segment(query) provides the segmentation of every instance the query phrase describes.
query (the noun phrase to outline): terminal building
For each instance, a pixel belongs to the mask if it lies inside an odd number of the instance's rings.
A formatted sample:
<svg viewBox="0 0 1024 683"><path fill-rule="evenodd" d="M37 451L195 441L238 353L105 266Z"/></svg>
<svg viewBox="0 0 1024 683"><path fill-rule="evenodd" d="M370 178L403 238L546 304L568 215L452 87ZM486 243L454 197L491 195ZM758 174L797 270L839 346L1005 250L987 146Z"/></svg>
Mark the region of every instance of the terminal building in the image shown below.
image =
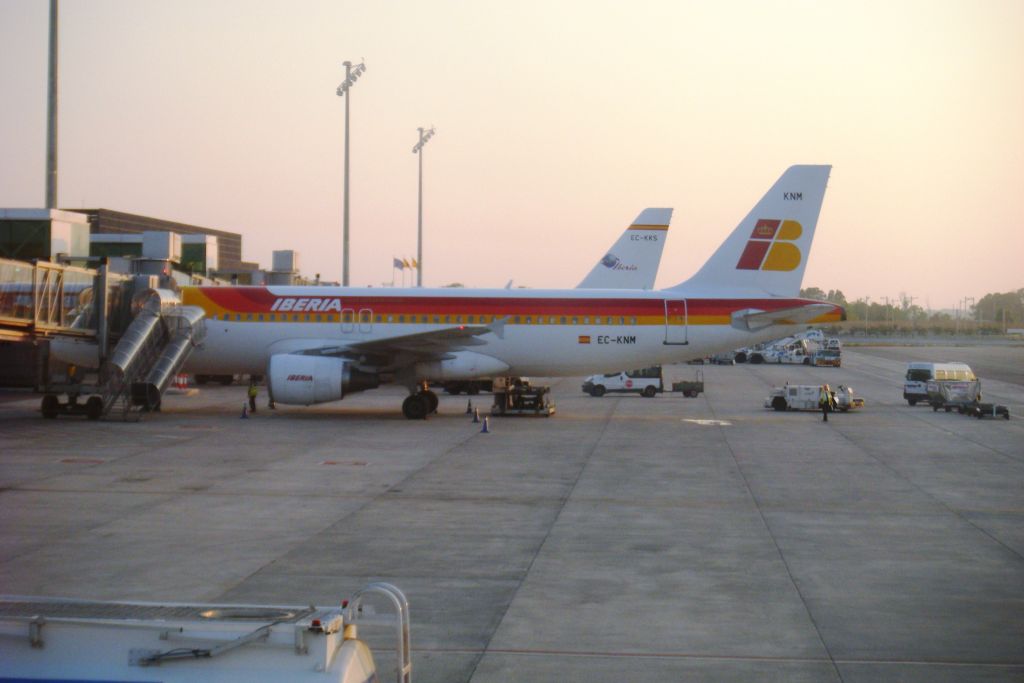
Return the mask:
<svg viewBox="0 0 1024 683"><path fill-rule="evenodd" d="M262 269L259 264L241 261L242 238L241 234L104 209L0 209L0 387L43 387L51 384L48 346L52 338L63 336L117 337L123 333L123 323L101 320L95 292L102 291L108 303L101 308L115 318L112 300L123 289L119 283L130 283L133 291L174 290L183 285L287 285L328 284L299 275L297 253L291 250L274 251L272 268Z"/></svg>
<svg viewBox="0 0 1024 683"><path fill-rule="evenodd" d="M258 263L242 261L242 234L102 208L66 210L48 209L0 209L0 258L27 261L35 260L95 267L103 257L107 257L112 271L137 274L151 272L155 261L164 261L176 273L179 284L216 282L248 285L319 284L319 278L308 280L299 275L297 254L290 250L274 251L271 269L261 269Z"/></svg>

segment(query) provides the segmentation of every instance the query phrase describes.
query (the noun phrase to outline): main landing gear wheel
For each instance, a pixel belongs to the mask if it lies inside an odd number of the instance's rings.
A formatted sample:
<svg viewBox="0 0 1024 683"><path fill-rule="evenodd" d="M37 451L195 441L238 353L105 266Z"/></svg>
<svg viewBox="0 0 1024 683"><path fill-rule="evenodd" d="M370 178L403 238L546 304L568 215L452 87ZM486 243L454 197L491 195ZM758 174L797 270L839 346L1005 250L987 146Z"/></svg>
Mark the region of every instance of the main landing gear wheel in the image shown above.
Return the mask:
<svg viewBox="0 0 1024 683"><path fill-rule="evenodd" d="M425 398L428 404L428 414L436 413L439 404L439 400L437 396L434 392L428 390L419 394Z"/></svg>
<svg viewBox="0 0 1024 683"><path fill-rule="evenodd" d="M102 417L103 409L103 400L98 396L90 396L86 403L86 415L89 420L97 420Z"/></svg>
<svg viewBox="0 0 1024 683"><path fill-rule="evenodd" d="M47 419L54 419L57 417L60 407L59 399L56 395L48 394L43 397L41 404L41 412L43 417Z"/></svg>
<svg viewBox="0 0 1024 683"><path fill-rule="evenodd" d="M402 408L403 414L407 419L424 420L430 411L430 403L428 397L424 394L418 393L409 396L403 401Z"/></svg>

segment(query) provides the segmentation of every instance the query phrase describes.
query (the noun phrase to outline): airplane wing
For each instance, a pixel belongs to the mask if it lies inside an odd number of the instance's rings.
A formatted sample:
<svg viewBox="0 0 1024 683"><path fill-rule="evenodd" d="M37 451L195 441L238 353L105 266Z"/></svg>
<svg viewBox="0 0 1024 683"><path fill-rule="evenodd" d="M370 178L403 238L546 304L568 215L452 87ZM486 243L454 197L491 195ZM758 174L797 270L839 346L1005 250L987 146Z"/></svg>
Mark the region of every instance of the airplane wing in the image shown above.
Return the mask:
<svg viewBox="0 0 1024 683"><path fill-rule="evenodd" d="M461 325L411 334L349 344L327 343L308 340L302 347L290 348L281 348L277 352L305 355L328 356L351 359L361 369L367 371L390 371L410 363L428 360L443 360L451 358L453 353L474 346L486 345L486 341L479 337L493 332L500 338L504 336L505 318L488 325Z"/></svg>
<svg viewBox="0 0 1024 683"><path fill-rule="evenodd" d="M820 316L835 310L836 306L824 303L819 303L768 311L757 309L746 309L734 312L731 317L732 326L739 329L754 331L773 325L800 324L809 322Z"/></svg>

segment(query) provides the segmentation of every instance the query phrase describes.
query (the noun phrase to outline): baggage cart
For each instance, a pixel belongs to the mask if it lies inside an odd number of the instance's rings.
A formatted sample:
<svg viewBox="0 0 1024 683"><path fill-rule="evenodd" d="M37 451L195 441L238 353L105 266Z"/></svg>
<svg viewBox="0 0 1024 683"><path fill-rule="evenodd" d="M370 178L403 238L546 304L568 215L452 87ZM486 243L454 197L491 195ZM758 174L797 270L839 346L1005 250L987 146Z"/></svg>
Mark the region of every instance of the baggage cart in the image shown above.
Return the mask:
<svg viewBox="0 0 1024 683"><path fill-rule="evenodd" d="M697 397L700 393L704 392L704 380L703 369L696 371L694 380L686 380L673 383L672 387L672 391L676 392L680 392L686 397L692 398Z"/></svg>
<svg viewBox="0 0 1024 683"><path fill-rule="evenodd" d="M966 409L965 414L975 417L980 420L985 417L1002 417L1008 421L1010 417L1008 407L1000 404L976 402Z"/></svg>

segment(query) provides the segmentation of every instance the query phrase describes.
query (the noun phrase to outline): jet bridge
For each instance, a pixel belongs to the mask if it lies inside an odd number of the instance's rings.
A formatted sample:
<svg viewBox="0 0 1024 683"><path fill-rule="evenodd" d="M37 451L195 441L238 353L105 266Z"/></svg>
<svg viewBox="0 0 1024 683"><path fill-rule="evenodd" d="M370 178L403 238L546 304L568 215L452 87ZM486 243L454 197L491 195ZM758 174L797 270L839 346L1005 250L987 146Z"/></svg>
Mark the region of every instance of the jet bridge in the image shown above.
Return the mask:
<svg viewBox="0 0 1024 683"><path fill-rule="evenodd" d="M174 291L155 288L154 278L108 274L105 267L93 270L48 263L0 260L0 338L22 354L7 362L9 367L23 356L33 360L23 364L34 368L29 385L44 395L41 407L43 417L54 418L61 414L84 415L94 420L114 412L126 416L159 408L161 396L205 334L204 313L200 307L182 306ZM75 364L75 372L55 383L48 374L50 353L83 358Z"/></svg>

